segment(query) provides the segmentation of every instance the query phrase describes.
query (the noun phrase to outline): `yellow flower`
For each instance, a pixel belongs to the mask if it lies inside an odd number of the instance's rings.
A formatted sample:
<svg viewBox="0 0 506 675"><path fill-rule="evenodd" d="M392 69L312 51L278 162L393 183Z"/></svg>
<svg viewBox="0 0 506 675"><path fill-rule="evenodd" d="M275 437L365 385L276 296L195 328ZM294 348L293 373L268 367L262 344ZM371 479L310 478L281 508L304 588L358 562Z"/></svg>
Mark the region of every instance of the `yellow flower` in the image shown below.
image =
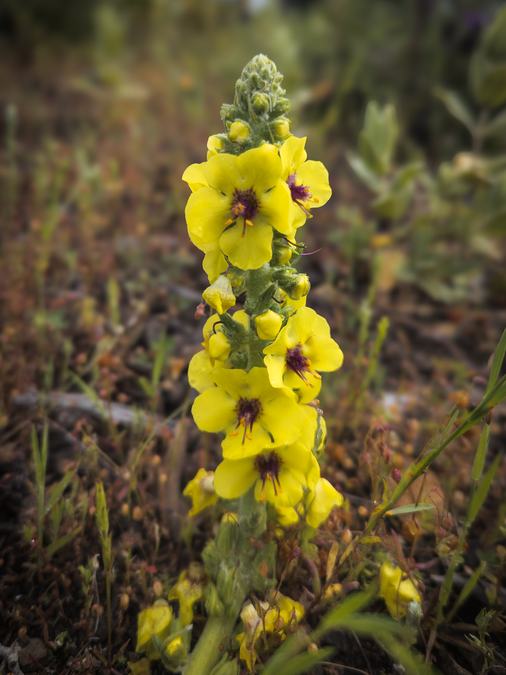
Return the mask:
<svg viewBox="0 0 506 675"><path fill-rule="evenodd" d="M282 317L272 310L267 310L255 318L255 326L259 337L264 340L270 340L276 337L282 325Z"/></svg>
<svg viewBox="0 0 506 675"><path fill-rule="evenodd" d="M337 369L342 365L343 355L338 345L330 336L330 329L327 321L310 308L303 307L288 319L287 324L282 328L275 341L264 349L264 362L268 371L270 381L273 387L284 387L295 390L303 403L310 401L318 395L321 385L321 378L318 371L332 371Z"/></svg>
<svg viewBox="0 0 506 675"><path fill-rule="evenodd" d="M203 292L202 296L205 302L216 311L220 314L222 314L236 303L236 299L229 280L225 275L221 275Z"/></svg>
<svg viewBox="0 0 506 675"><path fill-rule="evenodd" d="M201 430L214 433L222 431L226 434L222 444L224 458L235 459L253 455L265 449L295 441L300 432L301 418L298 403L283 390L273 388L270 384L266 368L255 367L248 372L238 369L219 369L214 375L214 380L217 386L208 388L195 399L192 409L192 413L196 424Z"/></svg>
<svg viewBox="0 0 506 675"><path fill-rule="evenodd" d="M306 520L309 525L315 529L325 522L334 508L342 506L344 500L343 495L336 490L327 479L320 478L309 495L308 500L308 504L306 512Z"/></svg>
<svg viewBox="0 0 506 675"><path fill-rule="evenodd" d="M188 571L184 571L179 575L178 580L168 593L168 600L177 600L179 605L179 620L183 626L190 625L193 621L193 605L203 598L203 571L200 565L194 563L189 567Z"/></svg>
<svg viewBox="0 0 506 675"><path fill-rule="evenodd" d="M290 222L290 191L286 182L281 177L281 161L276 146L265 144L236 156L226 153L217 154L204 163L190 166L182 176L189 185L197 188L190 196L185 211L190 239L204 253L213 255L216 259L208 268L224 265L220 254L224 254L233 265L242 269L257 269L270 260L272 253L273 228L283 234L291 236L294 230ZM202 175L207 183L202 186Z"/></svg>
<svg viewBox="0 0 506 675"><path fill-rule="evenodd" d="M240 645L239 657L246 665L249 671L253 672L258 656L256 645L262 636L275 635L278 640L284 640L291 629L300 622L304 615L304 608L302 604L282 594L278 591L274 591L267 602L259 602L256 607L251 603L247 603L241 612L241 617L245 631L240 633L236 637Z"/></svg>
<svg viewBox="0 0 506 675"><path fill-rule="evenodd" d="M305 150L306 138L298 138L291 135L281 146L280 152L283 168L283 175L289 187L292 201L291 216L293 225L296 229L303 225L306 219L310 215L310 209L323 206L330 198L332 192L329 183L328 172L321 162L307 160L307 154Z"/></svg>
<svg viewBox="0 0 506 675"><path fill-rule="evenodd" d="M403 579L404 575L402 571L399 567L395 567L389 562L385 560L380 569L380 589L379 594L384 600L390 614L394 619L398 620L402 618L406 615L410 602L421 604L421 597L414 583L407 577Z"/></svg>
<svg viewBox="0 0 506 675"><path fill-rule="evenodd" d="M153 636L162 640L168 635L169 629L173 618L172 611L168 604L162 600L157 600L154 605L141 611L138 616L138 624L136 652L146 652L151 659L161 658L152 643Z"/></svg>
<svg viewBox="0 0 506 675"><path fill-rule="evenodd" d="M286 507L293 506L300 502L306 490L314 488L319 477L319 466L313 454L305 446L298 442L287 446L276 447L242 459L224 459L218 466L215 473L215 488L218 495L225 499L235 499L240 497L254 486L255 498L259 501L267 501L275 505Z"/></svg>
<svg viewBox="0 0 506 675"><path fill-rule="evenodd" d="M183 495L192 499L192 506L189 512L189 516L194 516L217 502L218 498L214 489L214 472L200 468L194 477L184 488Z"/></svg>

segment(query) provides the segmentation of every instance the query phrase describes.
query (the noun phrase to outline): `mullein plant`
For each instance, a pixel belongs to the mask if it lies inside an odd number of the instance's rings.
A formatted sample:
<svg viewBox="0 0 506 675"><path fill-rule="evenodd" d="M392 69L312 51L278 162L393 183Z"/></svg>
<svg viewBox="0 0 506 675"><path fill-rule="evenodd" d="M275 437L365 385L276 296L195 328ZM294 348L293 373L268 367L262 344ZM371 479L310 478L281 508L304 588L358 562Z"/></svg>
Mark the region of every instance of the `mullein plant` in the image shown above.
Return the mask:
<svg viewBox="0 0 506 675"><path fill-rule="evenodd" d="M193 651L188 655L194 604L182 616L181 605L176 621L172 609L162 601L139 617L139 649L152 658L160 658L169 669L182 670L188 675L238 672L237 656L252 673L258 658L258 645L278 645L303 617L304 609L301 603L278 592L275 571L277 543L287 528L298 527L305 542L343 500L342 496L320 473L319 457L325 442L325 422L318 404L322 373L340 369L344 354L331 336L327 320L305 305L311 282L293 266L303 249L298 234L315 209L324 206L331 196L328 173L321 162L306 159L305 139L290 134L289 105L275 64L260 54L245 67L235 87L234 103L221 108L226 131L208 138L207 161L189 166L182 175L191 190L185 212L190 240L204 254L203 267L210 281L202 296L211 313L203 327L202 348L189 364L189 382L198 393L192 408L193 419L201 431L222 434L221 461L214 472L201 469L183 491L192 501L191 517L220 501L225 511L215 539L208 544L203 554L207 581L199 577L191 586L195 599L203 587L208 620ZM159 631L155 621L161 616Z"/></svg>

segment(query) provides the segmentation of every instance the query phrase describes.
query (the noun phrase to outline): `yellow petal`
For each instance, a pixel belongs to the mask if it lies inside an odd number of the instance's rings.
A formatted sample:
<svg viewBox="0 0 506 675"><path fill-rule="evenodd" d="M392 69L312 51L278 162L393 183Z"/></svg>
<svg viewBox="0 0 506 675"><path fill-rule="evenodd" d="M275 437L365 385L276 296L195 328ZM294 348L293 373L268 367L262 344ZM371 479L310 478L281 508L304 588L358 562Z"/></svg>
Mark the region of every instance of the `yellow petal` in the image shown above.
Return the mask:
<svg viewBox="0 0 506 675"><path fill-rule="evenodd" d="M306 137L299 138L291 135L283 144L280 149L280 153L282 164L282 174L285 179L290 175L296 173L299 166L306 160L307 156L305 149Z"/></svg>
<svg viewBox="0 0 506 675"><path fill-rule="evenodd" d="M226 271L228 264L222 252L217 245L217 247L205 253L202 265L211 283L213 283L217 279L219 275Z"/></svg>
<svg viewBox="0 0 506 675"><path fill-rule="evenodd" d="M219 464L215 472L214 483L217 494L224 499L235 499L241 496L247 492L256 480L257 476L254 466L253 458L247 458L245 459L231 460L225 459Z"/></svg>
<svg viewBox="0 0 506 675"><path fill-rule="evenodd" d="M288 186L283 182L279 180L270 190L262 195L259 213L255 218L255 225L269 225L281 233L291 237L294 235L293 228L290 219L290 208L291 198Z"/></svg>
<svg viewBox="0 0 506 675"><path fill-rule="evenodd" d="M232 398L220 387L213 387L207 389L196 398L192 407L192 414L195 422L199 429L209 432L219 432L229 427L234 423L236 416L235 409L236 401Z"/></svg>
<svg viewBox="0 0 506 675"><path fill-rule="evenodd" d="M285 386L284 383L283 378L286 371L286 363L284 355L267 354L264 359L264 362L268 372L271 385L277 388L281 388Z"/></svg>
<svg viewBox="0 0 506 675"><path fill-rule="evenodd" d="M189 186L192 192L202 187L207 187L208 185L202 165L203 164L192 164L183 172L182 180L186 182Z"/></svg>
<svg viewBox="0 0 506 675"><path fill-rule="evenodd" d="M271 189L281 177L281 161L276 146L269 144L264 144L261 146L247 151L241 154L237 158L237 178L235 182L237 188L245 190L252 188L259 194Z"/></svg>
<svg viewBox="0 0 506 675"><path fill-rule="evenodd" d="M263 416L260 416L253 425L252 429L244 429L244 426L234 427L230 427L228 432L222 443L222 449L224 458L234 460L251 457L259 453L264 449L273 446L273 441L267 429L261 422Z"/></svg>
<svg viewBox="0 0 506 675"><path fill-rule="evenodd" d="M189 237L196 247L205 252L216 249L218 240L225 226L230 206L230 200L210 187L202 187L190 195L185 210L185 215L188 228Z"/></svg>
<svg viewBox="0 0 506 675"><path fill-rule="evenodd" d="M214 379L213 375L214 369L213 365L210 360L208 353L203 349L195 354L190 361L188 371L188 378L190 386L201 393L214 385Z"/></svg>
<svg viewBox="0 0 506 675"><path fill-rule="evenodd" d="M226 230L221 235L219 242L222 251L229 259L232 264L244 270L257 269L270 260L272 256L272 242L273 234L272 229L269 225L255 223L253 226L243 225L242 218Z"/></svg>
<svg viewBox="0 0 506 675"><path fill-rule="evenodd" d="M307 208L316 208L325 205L333 194L329 184L329 175L327 170L321 162L309 160L305 162L298 168L296 173L297 179L297 183L305 186L309 189L311 196L304 204Z"/></svg>
<svg viewBox="0 0 506 675"><path fill-rule="evenodd" d="M325 479L321 478L317 483L314 489L313 498L306 514L306 519L310 527L317 528L327 519L334 507L340 507L344 500L343 496Z"/></svg>
<svg viewBox="0 0 506 675"><path fill-rule="evenodd" d="M218 192L226 196L229 204L235 188L234 179L237 173L238 163L238 158L232 154L226 153L220 153L209 158L208 161L202 164L202 168L206 178L208 185Z"/></svg>

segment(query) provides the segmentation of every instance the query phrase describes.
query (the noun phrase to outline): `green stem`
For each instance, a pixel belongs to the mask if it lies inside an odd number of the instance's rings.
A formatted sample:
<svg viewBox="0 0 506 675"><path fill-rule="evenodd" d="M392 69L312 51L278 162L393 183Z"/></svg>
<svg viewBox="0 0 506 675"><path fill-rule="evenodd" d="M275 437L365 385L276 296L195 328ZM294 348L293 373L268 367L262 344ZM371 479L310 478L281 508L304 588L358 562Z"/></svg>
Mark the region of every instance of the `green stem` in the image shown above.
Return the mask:
<svg viewBox="0 0 506 675"><path fill-rule="evenodd" d="M223 653L225 642L230 639L236 622L237 616L211 616L207 622L203 632L190 656L188 663L184 671L184 675L209 675L213 667L221 657Z"/></svg>

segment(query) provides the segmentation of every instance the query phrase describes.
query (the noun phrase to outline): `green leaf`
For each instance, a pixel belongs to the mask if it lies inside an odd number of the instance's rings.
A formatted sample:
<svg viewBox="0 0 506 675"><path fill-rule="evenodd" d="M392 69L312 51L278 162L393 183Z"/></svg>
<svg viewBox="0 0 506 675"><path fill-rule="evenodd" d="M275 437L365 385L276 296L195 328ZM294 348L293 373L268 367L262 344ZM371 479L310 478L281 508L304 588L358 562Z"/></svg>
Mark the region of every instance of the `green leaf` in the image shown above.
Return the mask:
<svg viewBox="0 0 506 675"><path fill-rule="evenodd" d="M426 503L422 503L418 504L409 504L392 509L387 511L385 515L390 517L394 516L405 515L413 513L425 511L429 511L434 509L434 505Z"/></svg>
<svg viewBox="0 0 506 675"><path fill-rule="evenodd" d="M473 493L466 520L466 526L469 528L474 521L485 501L502 459L502 457L499 453L495 458L488 470L484 475Z"/></svg>
<svg viewBox="0 0 506 675"><path fill-rule="evenodd" d="M489 393L494 386L495 386L500 374L506 353L506 328L502 334L498 344L494 353L487 384L486 393Z"/></svg>
<svg viewBox="0 0 506 675"><path fill-rule="evenodd" d="M63 547L70 543L80 531L81 529L79 526L78 528L57 539L49 545L46 549L46 555L50 558L59 550Z"/></svg>
<svg viewBox="0 0 506 675"><path fill-rule="evenodd" d="M347 156L348 161L352 169L363 183L373 192L379 192L382 186L382 182L377 175L366 163L360 156L354 153L349 153Z"/></svg>
<svg viewBox="0 0 506 675"><path fill-rule="evenodd" d="M59 482L50 488L47 502L45 506L45 513L48 514L59 500L74 477L75 475L75 471L76 470L72 469L67 471Z"/></svg>
<svg viewBox="0 0 506 675"><path fill-rule="evenodd" d="M361 157L372 171L384 176L390 169L399 134L399 129L395 109L392 105L381 106L376 102L372 101L368 105L366 110L364 126L359 136L359 148Z"/></svg>
<svg viewBox="0 0 506 675"><path fill-rule="evenodd" d="M478 481L482 475L489 443L490 431L490 424L485 423L480 434L477 451L474 458L471 475L474 481Z"/></svg>
<svg viewBox="0 0 506 675"><path fill-rule="evenodd" d="M446 618L447 623L451 622L459 608L462 606L473 591L480 579L483 575L487 567L487 563L485 561L481 561L479 566L473 572L462 588L451 610Z"/></svg>
<svg viewBox="0 0 506 675"><path fill-rule="evenodd" d="M457 93L438 86L435 91L435 96L442 101L449 113L459 121L472 133L476 123L473 114L467 105Z"/></svg>
<svg viewBox="0 0 506 675"><path fill-rule="evenodd" d="M506 132L506 109L497 114L496 116L481 128L482 134L485 138L497 136L503 137Z"/></svg>
<svg viewBox="0 0 506 675"><path fill-rule="evenodd" d="M277 669L277 675L302 675L305 673L313 672L312 668L318 664L329 659L335 650L330 647L326 647L312 653L307 652L294 657ZM266 672L262 669L262 675Z"/></svg>

